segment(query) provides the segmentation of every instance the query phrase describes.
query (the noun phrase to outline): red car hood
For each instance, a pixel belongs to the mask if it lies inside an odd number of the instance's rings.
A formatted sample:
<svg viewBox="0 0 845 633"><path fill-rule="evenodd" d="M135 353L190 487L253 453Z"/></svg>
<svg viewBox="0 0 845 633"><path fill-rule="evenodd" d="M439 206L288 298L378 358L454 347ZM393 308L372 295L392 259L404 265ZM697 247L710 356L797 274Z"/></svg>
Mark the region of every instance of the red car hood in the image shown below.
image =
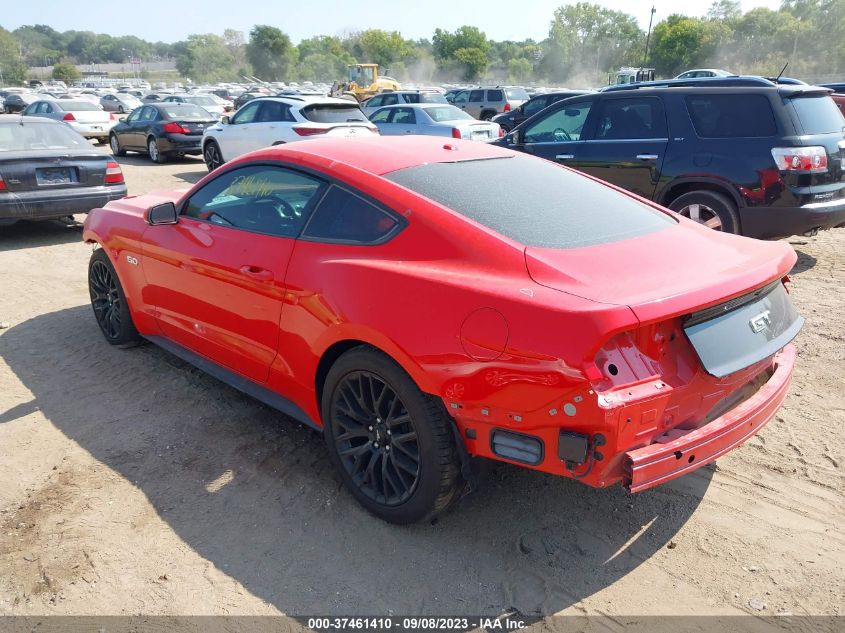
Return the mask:
<svg viewBox="0 0 845 633"><path fill-rule="evenodd" d="M716 304L766 284L787 274L797 259L794 250L785 242L765 242L722 233L694 226L684 221L676 226L636 238L581 248L567 249L525 248L527 271L536 283L597 302L629 306L642 323L676 316Z"/></svg>

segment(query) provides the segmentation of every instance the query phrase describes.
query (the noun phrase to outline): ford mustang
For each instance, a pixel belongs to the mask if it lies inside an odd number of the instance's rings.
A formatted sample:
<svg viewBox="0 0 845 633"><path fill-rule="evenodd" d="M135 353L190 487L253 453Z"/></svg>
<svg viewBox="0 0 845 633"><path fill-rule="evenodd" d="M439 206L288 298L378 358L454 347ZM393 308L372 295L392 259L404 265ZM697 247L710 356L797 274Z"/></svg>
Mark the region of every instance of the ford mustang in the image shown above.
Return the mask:
<svg viewBox="0 0 845 633"><path fill-rule="evenodd" d="M450 505L473 480L472 457L490 458L574 479L598 488L620 483L636 493L705 465L747 440L772 418L786 396L796 356L791 342L804 323L790 302L786 282L797 257L789 245L715 232L627 192L545 160L484 144L432 137L329 139L271 148L247 154L210 173L186 193L162 192L111 202L87 215L83 238L94 246L88 272L93 313L108 343L127 347L146 339L324 434L330 458L352 495L374 515L398 524L430 519Z"/></svg>

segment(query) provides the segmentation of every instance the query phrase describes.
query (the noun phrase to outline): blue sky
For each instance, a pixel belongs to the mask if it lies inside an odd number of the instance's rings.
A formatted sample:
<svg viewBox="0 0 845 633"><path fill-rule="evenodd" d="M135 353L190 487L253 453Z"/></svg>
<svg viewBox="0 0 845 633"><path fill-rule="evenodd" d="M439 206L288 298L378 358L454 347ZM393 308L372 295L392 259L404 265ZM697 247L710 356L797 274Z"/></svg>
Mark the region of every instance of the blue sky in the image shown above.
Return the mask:
<svg viewBox="0 0 845 633"><path fill-rule="evenodd" d="M45 23L58 30L89 30L116 35L133 34L148 40L176 41L195 33L221 33L227 27L247 32L256 23L271 24L284 30L294 42L318 34L337 35L372 28L400 31L406 38L430 37L436 27L452 30L464 24L476 25L494 40L533 38L539 40L545 38L555 7L569 3L561 0L495 0L486 2L459 0L185 0L178 1L150 0L123 2L69 3L65 0L40 0L36 2L12 1L5 3L0 18L0 26L12 30L24 24ZM704 15L713 0L686 0L682 2L662 0L592 0L599 4L637 16L643 28L647 27L650 7L654 4L657 10L655 22L675 12L697 15ZM742 0L744 11L758 6L778 8L780 0Z"/></svg>

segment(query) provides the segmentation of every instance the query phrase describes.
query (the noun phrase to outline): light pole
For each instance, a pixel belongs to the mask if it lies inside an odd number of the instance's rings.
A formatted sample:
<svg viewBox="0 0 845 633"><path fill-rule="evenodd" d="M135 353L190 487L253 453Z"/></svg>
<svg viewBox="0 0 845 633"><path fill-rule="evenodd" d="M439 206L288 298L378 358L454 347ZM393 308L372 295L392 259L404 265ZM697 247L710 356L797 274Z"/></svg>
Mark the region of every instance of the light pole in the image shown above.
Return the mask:
<svg viewBox="0 0 845 633"><path fill-rule="evenodd" d="M655 7L653 5L650 12L649 26L648 30L643 61L641 68L645 68L647 63L650 39L650 36L652 28L653 17L656 11Z"/></svg>

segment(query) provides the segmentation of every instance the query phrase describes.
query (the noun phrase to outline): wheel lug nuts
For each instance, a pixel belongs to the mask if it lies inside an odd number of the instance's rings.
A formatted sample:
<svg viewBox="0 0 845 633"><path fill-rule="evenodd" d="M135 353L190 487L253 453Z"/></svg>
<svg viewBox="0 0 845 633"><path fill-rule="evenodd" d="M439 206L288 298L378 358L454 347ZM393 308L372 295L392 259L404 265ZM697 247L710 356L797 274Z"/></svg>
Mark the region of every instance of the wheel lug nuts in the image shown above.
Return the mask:
<svg viewBox="0 0 845 633"><path fill-rule="evenodd" d="M373 444L374 448L379 448L379 444L378 442L374 442Z"/></svg>
<svg viewBox="0 0 845 633"><path fill-rule="evenodd" d="M373 431L374 428L371 424L369 427L368 425L368 430L371 431Z"/></svg>
<svg viewBox="0 0 845 633"><path fill-rule="evenodd" d="M389 452L390 451L390 447L389 445L385 447L385 450Z"/></svg>
<svg viewBox="0 0 845 633"><path fill-rule="evenodd" d="M389 428L386 432L387 435L392 435L391 429L390 431Z"/></svg>

